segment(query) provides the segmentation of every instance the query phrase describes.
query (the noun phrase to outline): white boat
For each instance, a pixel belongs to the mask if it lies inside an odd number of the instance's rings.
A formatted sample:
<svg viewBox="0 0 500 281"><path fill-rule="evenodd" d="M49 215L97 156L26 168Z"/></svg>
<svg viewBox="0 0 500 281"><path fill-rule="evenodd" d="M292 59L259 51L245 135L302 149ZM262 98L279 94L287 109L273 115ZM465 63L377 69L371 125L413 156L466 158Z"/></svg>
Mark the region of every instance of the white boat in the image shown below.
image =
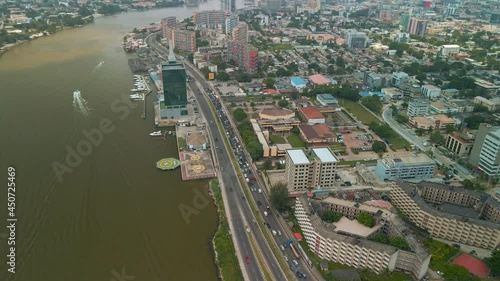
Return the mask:
<svg viewBox="0 0 500 281"><path fill-rule="evenodd" d="M134 92L140 92L146 90L144 89L132 89L129 91Z"/></svg>
<svg viewBox="0 0 500 281"><path fill-rule="evenodd" d="M137 94L134 94L130 95L130 98L133 99L138 98L142 98L142 95Z"/></svg>
<svg viewBox="0 0 500 281"><path fill-rule="evenodd" d="M150 136L161 136L162 134L161 130L159 131L155 131L157 132L150 133Z"/></svg>

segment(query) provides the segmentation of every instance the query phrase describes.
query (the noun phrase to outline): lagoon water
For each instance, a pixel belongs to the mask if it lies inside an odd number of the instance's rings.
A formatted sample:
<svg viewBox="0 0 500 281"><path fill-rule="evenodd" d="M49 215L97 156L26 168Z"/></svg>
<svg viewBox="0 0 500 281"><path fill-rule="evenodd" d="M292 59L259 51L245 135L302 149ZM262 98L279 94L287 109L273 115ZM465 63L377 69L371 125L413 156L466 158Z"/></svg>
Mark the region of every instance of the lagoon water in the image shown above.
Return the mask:
<svg viewBox="0 0 500 281"><path fill-rule="evenodd" d="M96 19L95 23L80 28L68 30L19 45L0 58L0 167L6 183L8 164L16 167L16 274L7 273L5 240L7 212L6 188L0 192L0 220L1 228L0 280L17 281L97 281L120 280L150 281L157 280L218 280L209 243L217 224L216 210L211 199L199 213L185 220L178 207L184 204L192 207L196 189L207 196L207 180L181 182L180 170L163 172L155 168L156 161L165 157L177 157L176 143L172 136L165 141L153 140L148 134L154 130L152 115L152 95L148 96L147 119L142 119L142 103L128 103L129 89L133 88L132 74L127 63L128 55L122 50L121 41L124 35L134 28L160 21L162 17L174 15L181 20L197 10L219 9L220 2L212 0L197 7L185 7L128 13ZM79 97L87 102L73 105L75 90L81 91ZM62 171L59 178L54 171L55 165ZM88 114L82 114L82 104ZM72 155L73 150L82 157Z"/></svg>

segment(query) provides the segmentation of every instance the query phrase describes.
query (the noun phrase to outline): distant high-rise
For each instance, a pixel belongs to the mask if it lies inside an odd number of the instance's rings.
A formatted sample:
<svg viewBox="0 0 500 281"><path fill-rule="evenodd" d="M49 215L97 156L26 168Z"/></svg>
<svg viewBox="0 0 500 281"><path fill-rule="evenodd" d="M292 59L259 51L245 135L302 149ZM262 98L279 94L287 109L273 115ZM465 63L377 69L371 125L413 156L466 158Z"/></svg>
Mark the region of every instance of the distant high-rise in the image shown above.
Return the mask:
<svg viewBox="0 0 500 281"><path fill-rule="evenodd" d="M246 43L248 42L248 26L246 22L239 22L238 25L233 28L232 33L232 39L239 42Z"/></svg>
<svg viewBox="0 0 500 281"><path fill-rule="evenodd" d="M226 18L225 21L225 26L226 34L231 35L232 35L233 28L237 26L239 22L239 18L237 15L233 15L231 16Z"/></svg>
<svg viewBox="0 0 500 281"><path fill-rule="evenodd" d="M410 23L408 31L411 34L416 35L423 36L426 34L427 30L427 20L418 19L416 18L412 18L410 21Z"/></svg>
<svg viewBox="0 0 500 281"><path fill-rule="evenodd" d="M171 29L175 28L175 27L177 23L176 18L175 16L171 16L169 17L163 18L161 22L163 38L170 38L171 34Z"/></svg>
<svg viewBox="0 0 500 281"><path fill-rule="evenodd" d="M173 49L178 50L185 51L193 53L196 51L196 35L194 31L187 30L173 29L172 31L171 40L173 44Z"/></svg>
<svg viewBox="0 0 500 281"><path fill-rule="evenodd" d="M231 12L235 12L236 10L236 1L234 0L222 0L222 10L230 11Z"/></svg>
<svg viewBox="0 0 500 281"><path fill-rule="evenodd" d="M242 68L248 73L253 73L257 72L258 68L258 50L253 46L247 43L235 41L236 40L230 40L227 45L228 55L228 59L235 61L238 67Z"/></svg>
<svg viewBox="0 0 500 281"><path fill-rule="evenodd" d="M162 75L164 94L164 98L163 105L159 107L163 111L161 114L164 119L178 119L184 116L188 115L187 104L188 104L187 95L187 84L186 71L183 64L177 62L173 50L173 44L170 42L168 61L162 64Z"/></svg>
<svg viewBox="0 0 500 281"><path fill-rule="evenodd" d="M405 12L401 14L400 18L400 22L399 26L401 31L407 32L409 28L410 24L411 14Z"/></svg>
<svg viewBox="0 0 500 281"><path fill-rule="evenodd" d="M267 0L267 5L266 5L268 10L273 11L277 11L281 10L281 0Z"/></svg>
<svg viewBox="0 0 500 281"><path fill-rule="evenodd" d="M500 177L500 127L482 123L479 127L473 147L470 154L469 163L477 167L491 178Z"/></svg>
<svg viewBox="0 0 500 281"><path fill-rule="evenodd" d="M200 1L198 0L186 0L186 5L189 6L198 6Z"/></svg>
<svg viewBox="0 0 500 281"><path fill-rule="evenodd" d="M194 12L193 15L193 21L195 25L199 26L203 26L214 27L216 26L225 24L225 21L224 12L220 10L211 10L209 11Z"/></svg>
<svg viewBox="0 0 500 281"><path fill-rule="evenodd" d="M346 41L348 48L353 49L365 48L366 46L366 34L362 32L353 31L349 31L348 33L347 31Z"/></svg>

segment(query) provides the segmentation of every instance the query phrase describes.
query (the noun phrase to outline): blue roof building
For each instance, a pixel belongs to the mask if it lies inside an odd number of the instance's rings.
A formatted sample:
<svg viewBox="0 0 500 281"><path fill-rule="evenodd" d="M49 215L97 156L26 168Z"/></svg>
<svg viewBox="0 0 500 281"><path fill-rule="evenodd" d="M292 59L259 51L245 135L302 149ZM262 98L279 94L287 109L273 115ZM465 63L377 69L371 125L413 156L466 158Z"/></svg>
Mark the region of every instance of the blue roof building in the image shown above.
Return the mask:
<svg viewBox="0 0 500 281"><path fill-rule="evenodd" d="M296 89L300 90L306 87L307 85L305 81L300 77L292 77L290 78L292 86Z"/></svg>

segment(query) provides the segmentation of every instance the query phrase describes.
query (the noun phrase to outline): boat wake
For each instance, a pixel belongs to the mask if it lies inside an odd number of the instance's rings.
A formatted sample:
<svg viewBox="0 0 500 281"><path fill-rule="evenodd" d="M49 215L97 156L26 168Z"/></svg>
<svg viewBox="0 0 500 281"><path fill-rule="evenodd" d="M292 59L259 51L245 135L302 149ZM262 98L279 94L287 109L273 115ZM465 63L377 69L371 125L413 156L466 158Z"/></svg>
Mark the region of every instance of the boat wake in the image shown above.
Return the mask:
<svg viewBox="0 0 500 281"><path fill-rule="evenodd" d="M91 108L88 106L86 101L81 96L81 92L78 90L76 90L73 94L73 105L76 111L80 112L85 118L88 118L90 113Z"/></svg>
<svg viewBox="0 0 500 281"><path fill-rule="evenodd" d="M96 66L93 71L94 72L100 68L104 63L104 61L100 61Z"/></svg>

